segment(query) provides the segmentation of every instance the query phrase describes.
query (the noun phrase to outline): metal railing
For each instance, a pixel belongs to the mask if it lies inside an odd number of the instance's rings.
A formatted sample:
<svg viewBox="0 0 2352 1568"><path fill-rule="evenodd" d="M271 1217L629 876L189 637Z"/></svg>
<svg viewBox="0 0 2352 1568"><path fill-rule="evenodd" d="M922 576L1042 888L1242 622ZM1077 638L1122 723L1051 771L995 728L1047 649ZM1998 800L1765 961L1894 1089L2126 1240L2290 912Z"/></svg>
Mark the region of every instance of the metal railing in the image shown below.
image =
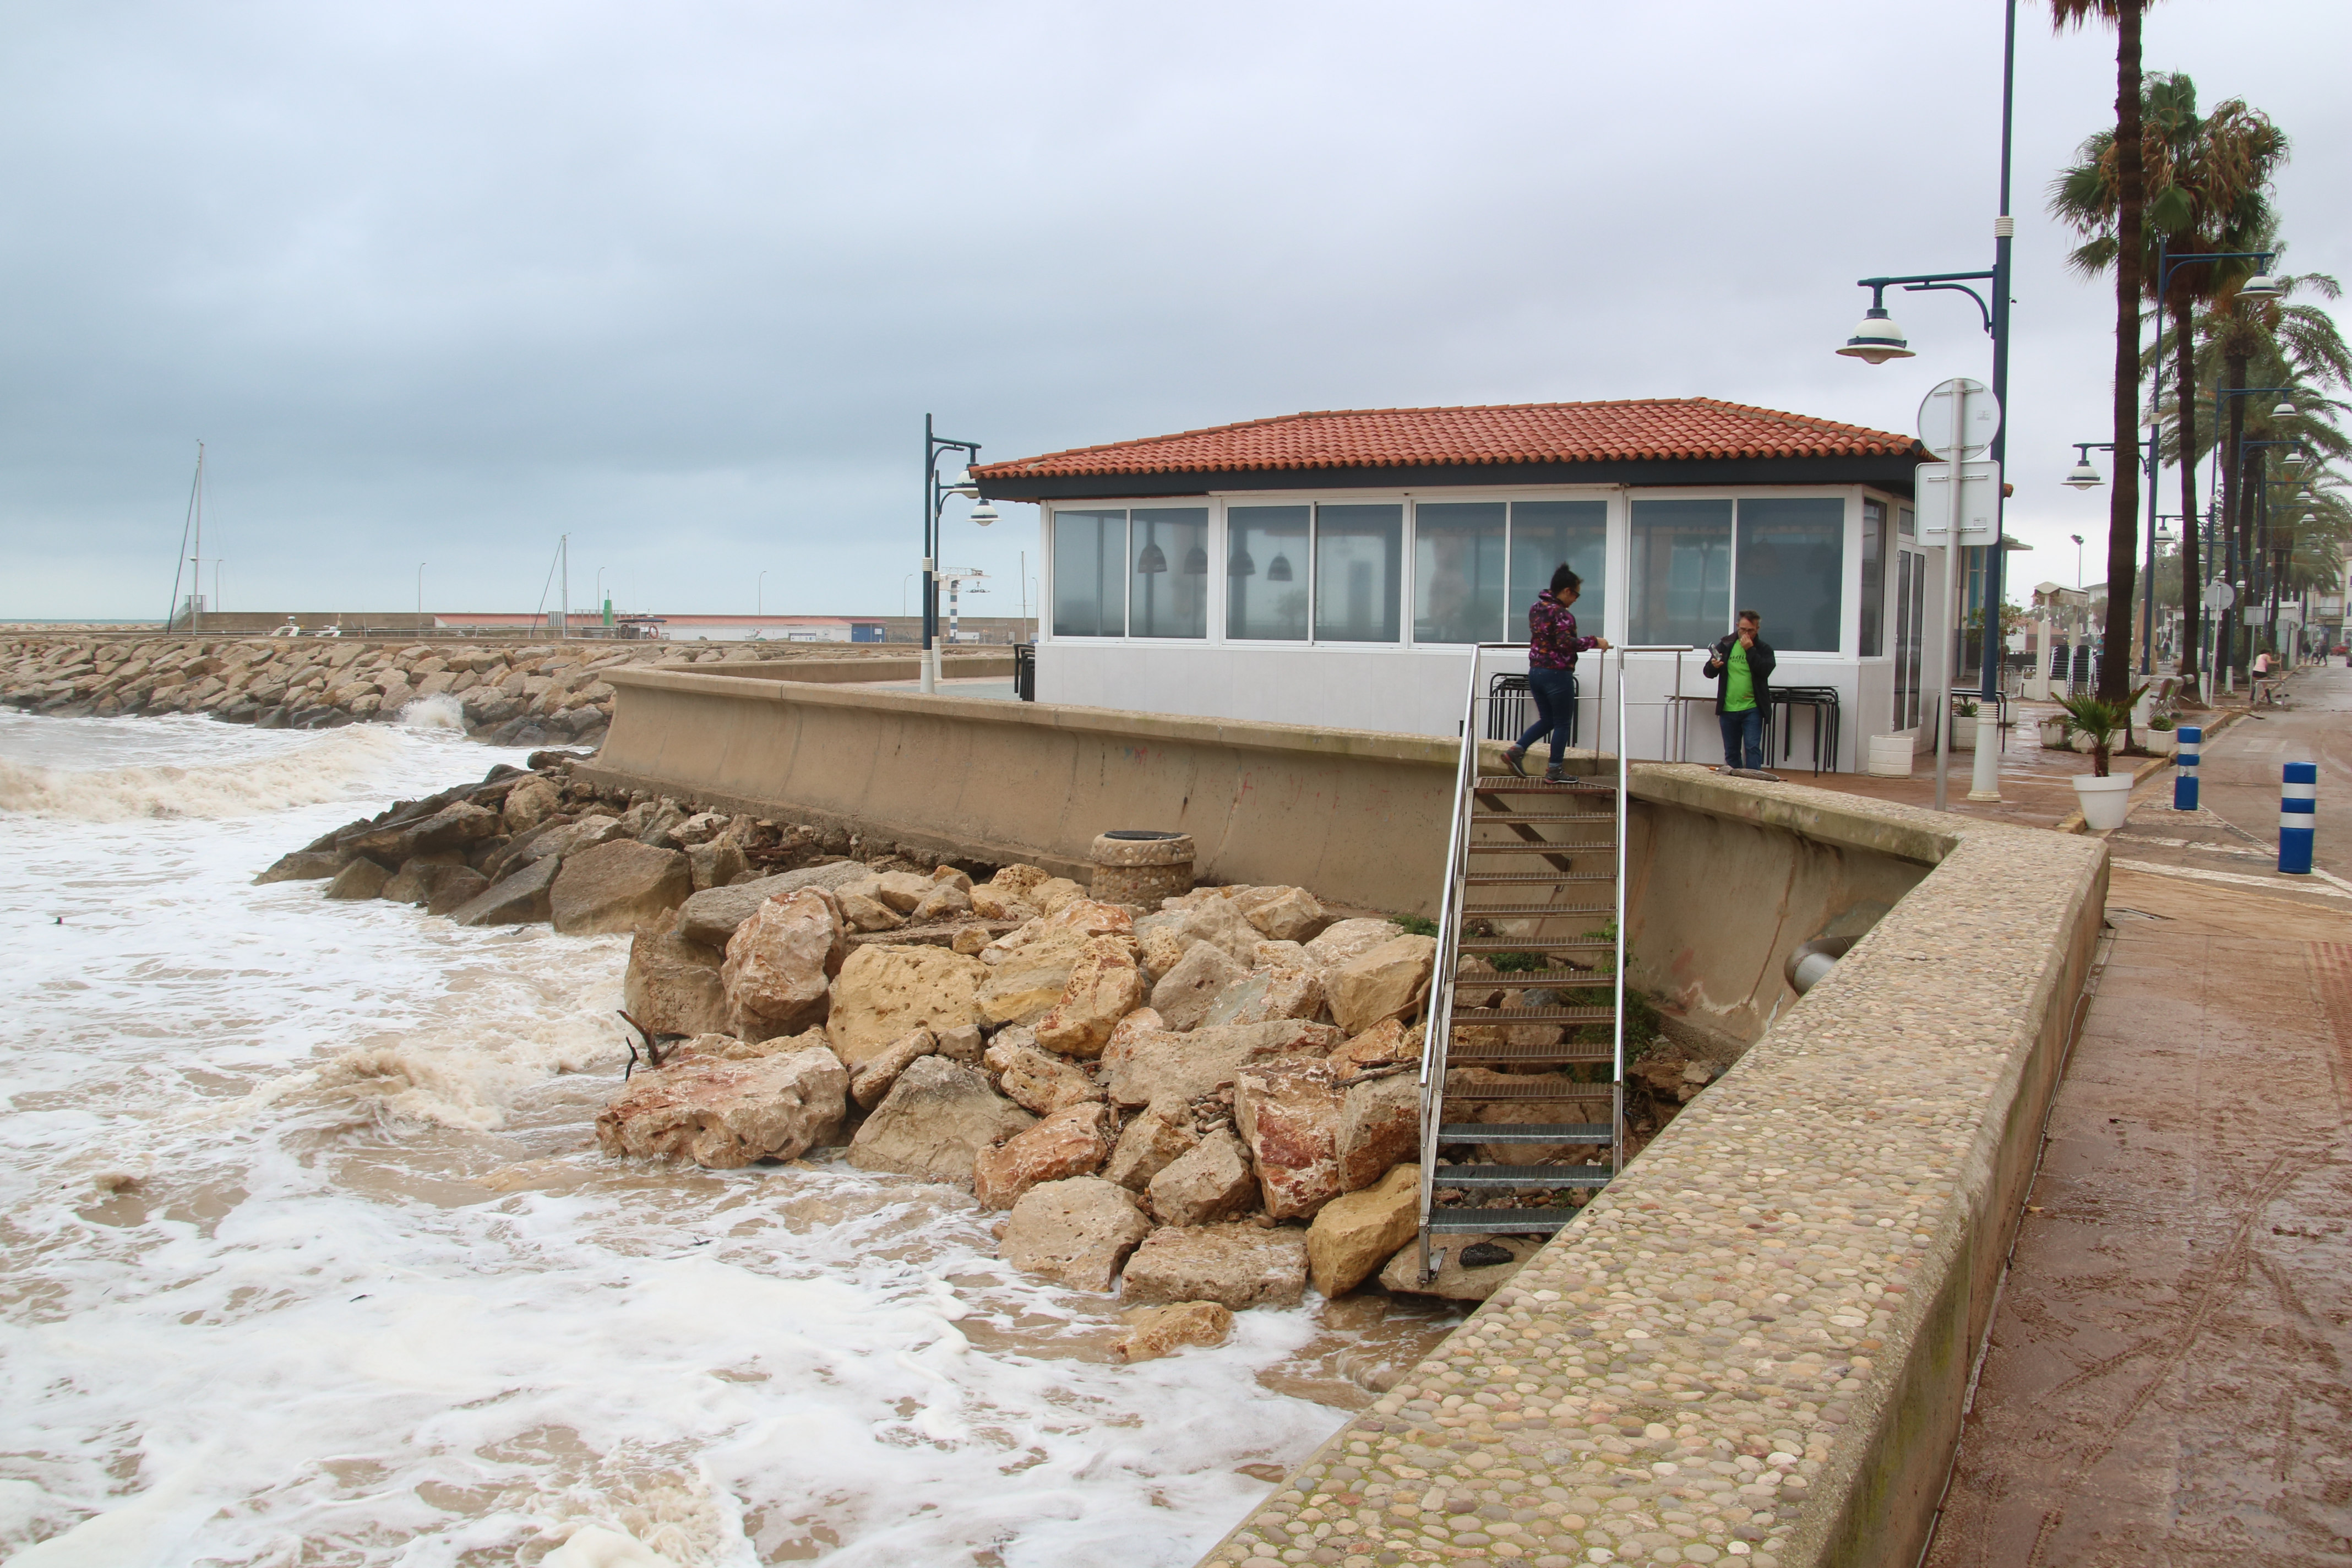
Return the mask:
<svg viewBox="0 0 2352 1568"><path fill-rule="evenodd" d="M1466 889L1469 849L1480 769L1482 660L1490 653L1524 652L1524 644L1479 644L1471 648L1444 889L1438 919L1433 989L1426 1013L1421 1068L1422 1128L1419 1192L1419 1263L1424 1279L1430 1271L1430 1229ZM1596 707L1603 719L1611 712L1608 689L1613 658L1616 773L1614 889L1612 898L1612 1173L1623 1163L1625 913L1629 749L1625 743L1627 709L1632 705L1674 708L1679 696L1656 703L1630 704L1625 694L1624 666L1627 655L1672 654L1675 657L1675 689L1679 694L1681 656L1695 650L1686 646L1640 646L1608 649L1599 661L1602 688L1595 694Z"/></svg>

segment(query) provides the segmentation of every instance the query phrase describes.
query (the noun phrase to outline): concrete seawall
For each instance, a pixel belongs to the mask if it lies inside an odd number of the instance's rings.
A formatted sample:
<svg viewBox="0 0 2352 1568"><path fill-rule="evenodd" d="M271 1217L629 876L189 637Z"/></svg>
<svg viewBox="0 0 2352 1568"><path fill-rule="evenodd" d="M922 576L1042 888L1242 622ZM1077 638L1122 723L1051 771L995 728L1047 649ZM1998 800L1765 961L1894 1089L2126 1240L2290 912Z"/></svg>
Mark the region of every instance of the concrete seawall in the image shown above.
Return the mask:
<svg viewBox="0 0 2352 1568"><path fill-rule="evenodd" d="M1911 1564L1927 1536L1958 1427L1961 1404L2103 924L2107 857L2099 842L1666 764L1633 768L1628 935L1639 984L1664 994L1690 1026L1748 1047L1738 1064L1683 1110L1607 1190L1432 1358L1339 1433L1211 1555L1217 1564L1528 1561L1541 1568L1600 1562ZM1339 904L1429 911L1441 879L1454 759L1447 741L622 670L611 740L586 774L749 809L789 809L922 843L1082 871L1084 847L1104 826L1181 827L1199 838L1203 873L1238 880L1300 882ZM1788 952L1813 935L1867 933L1825 981L1799 1001L1780 978Z"/></svg>

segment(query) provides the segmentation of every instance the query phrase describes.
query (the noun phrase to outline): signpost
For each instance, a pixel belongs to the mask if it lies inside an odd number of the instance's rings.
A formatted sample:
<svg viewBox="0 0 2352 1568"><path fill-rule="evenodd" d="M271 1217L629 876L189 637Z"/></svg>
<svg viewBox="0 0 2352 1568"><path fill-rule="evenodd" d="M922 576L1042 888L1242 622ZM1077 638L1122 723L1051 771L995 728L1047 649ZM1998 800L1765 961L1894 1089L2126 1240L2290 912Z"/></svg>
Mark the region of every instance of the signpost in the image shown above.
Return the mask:
<svg viewBox="0 0 2352 1568"><path fill-rule="evenodd" d="M2209 613L2206 618L2207 640L2205 669L2210 671L2217 654L2221 617L2236 603L2235 588L2225 580L2217 578L2208 584L2200 596L2202 605ZM2230 674L2232 689L2234 672L2233 668Z"/></svg>
<svg viewBox="0 0 2352 1568"><path fill-rule="evenodd" d="M2000 403L1982 383L1961 376L1943 382L1929 392L1920 406L1918 426L1921 440L1940 462L1918 466L1915 493L1929 541L1940 532L1945 545L1945 634L1940 703L1937 709L1934 805L1938 812L1947 808L1952 703L1961 648L1960 610L1963 576L1962 546L1979 544L1999 548L2000 465L1983 459L2002 422ZM1990 739L1979 730L1969 799L1997 802L2000 737L1997 723ZM1996 658L1994 637L1999 607L1987 605L1986 658Z"/></svg>

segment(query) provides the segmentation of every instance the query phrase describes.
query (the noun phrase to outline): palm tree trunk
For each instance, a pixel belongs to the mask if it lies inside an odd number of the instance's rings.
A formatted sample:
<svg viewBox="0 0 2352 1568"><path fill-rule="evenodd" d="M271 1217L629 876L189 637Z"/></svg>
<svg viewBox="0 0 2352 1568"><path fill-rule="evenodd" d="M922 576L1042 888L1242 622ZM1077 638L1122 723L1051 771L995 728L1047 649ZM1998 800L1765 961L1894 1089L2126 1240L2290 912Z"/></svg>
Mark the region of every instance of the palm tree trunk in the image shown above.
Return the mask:
<svg viewBox="0 0 2352 1568"><path fill-rule="evenodd" d="M2234 395L2229 399L2228 438L2222 479L2221 530L2224 555L2222 577L2234 584L2245 576L2242 510L2243 490L2242 467L2245 398ZM2215 650L2215 670L2242 668L2235 645L2238 619L2235 606L2221 612ZM2228 388L2236 389L2244 386L2250 363L2248 355L2231 353L2224 357Z"/></svg>
<svg viewBox="0 0 2352 1568"><path fill-rule="evenodd" d="M2196 501L2196 457L2198 390L2194 373L2193 302L2184 297L2175 307L2177 400L2181 500L2181 585L2185 635L2178 667L2187 690L2199 672L2202 610L2200 597L2200 544Z"/></svg>
<svg viewBox="0 0 2352 1568"><path fill-rule="evenodd" d="M2124 702L2131 691L2132 611L2140 502L2138 465L2126 458L2139 444L2137 384L2144 235L2145 192L2141 71L2143 0L2117 0L2116 142L2118 197L2116 357L2113 389L2115 469L2108 543L2106 627L2101 651L2097 687L2102 701Z"/></svg>

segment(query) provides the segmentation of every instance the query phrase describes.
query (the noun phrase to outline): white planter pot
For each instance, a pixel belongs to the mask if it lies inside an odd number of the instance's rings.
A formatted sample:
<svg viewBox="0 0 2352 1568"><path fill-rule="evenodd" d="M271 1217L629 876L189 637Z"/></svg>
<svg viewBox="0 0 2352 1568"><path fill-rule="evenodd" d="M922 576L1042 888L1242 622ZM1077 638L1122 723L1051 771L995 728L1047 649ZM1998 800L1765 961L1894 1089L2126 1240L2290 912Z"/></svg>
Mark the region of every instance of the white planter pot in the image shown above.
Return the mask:
<svg viewBox="0 0 2352 1568"><path fill-rule="evenodd" d="M1907 734L1873 735L1869 741L1867 771L1872 776L1908 778L1912 774L1916 746L1914 736Z"/></svg>
<svg viewBox="0 0 2352 1568"><path fill-rule="evenodd" d="M1952 722L1952 750L1973 752L1977 740L1978 715L1954 716Z"/></svg>
<svg viewBox="0 0 2352 1568"><path fill-rule="evenodd" d="M2067 733L2064 721L2057 720L2042 720L2038 727L2041 744L2046 749L2062 749L2067 744Z"/></svg>
<svg viewBox="0 0 2352 1568"><path fill-rule="evenodd" d="M2072 780L2087 828L2097 831L2105 831L2122 827L2126 817L2133 778L2127 773L2105 777L2078 776Z"/></svg>
<svg viewBox="0 0 2352 1568"><path fill-rule="evenodd" d="M2142 745L2152 753L2159 755L2172 755L2177 753L2179 741L2177 730L2164 731L2148 730L2137 732L2137 737Z"/></svg>

